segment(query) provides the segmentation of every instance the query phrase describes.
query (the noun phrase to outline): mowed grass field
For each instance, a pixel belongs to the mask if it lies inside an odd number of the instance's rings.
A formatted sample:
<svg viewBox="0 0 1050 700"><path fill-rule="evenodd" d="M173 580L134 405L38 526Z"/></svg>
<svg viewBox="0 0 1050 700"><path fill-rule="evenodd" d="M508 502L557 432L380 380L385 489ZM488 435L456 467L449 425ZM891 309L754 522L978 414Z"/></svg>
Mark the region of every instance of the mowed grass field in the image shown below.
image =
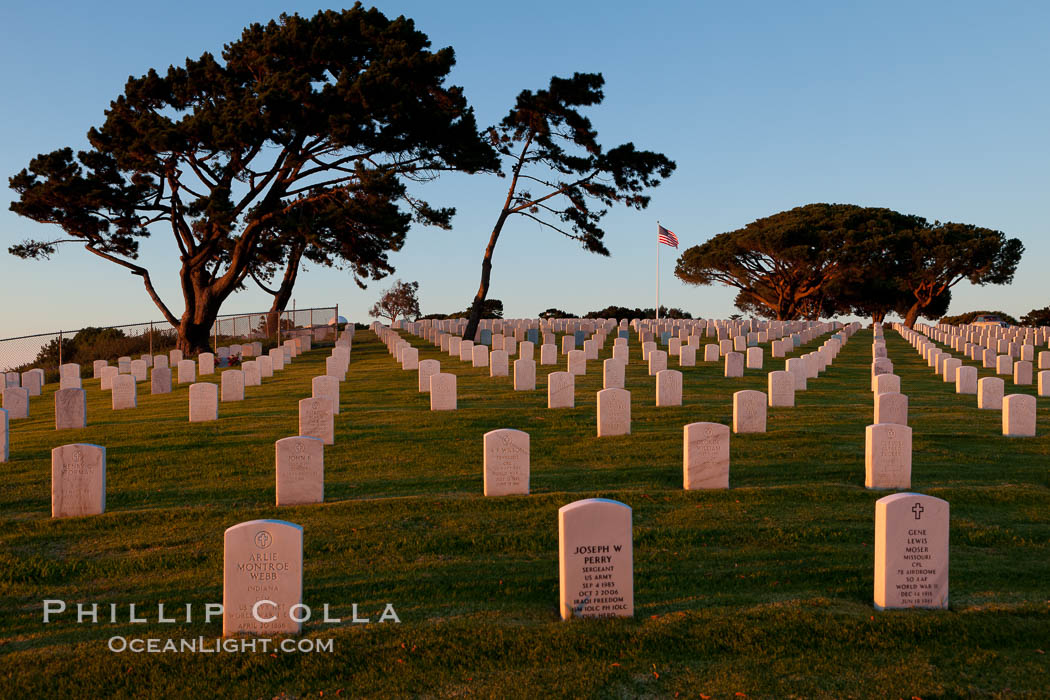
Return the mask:
<svg viewBox="0 0 1050 700"><path fill-rule="evenodd" d="M684 406L659 408L635 337L625 386L632 394L632 435L597 439L595 411L602 364L592 361L577 382L575 409L546 409L546 372L560 367L537 366L537 392L513 392L512 377L493 378L413 337L420 354L459 376L459 410L432 413L412 371L402 371L371 331L357 331L336 423L336 444L325 448L325 504L276 508L273 442L297 433L297 401L310 395L310 378L324 372L325 348L306 353L261 387L247 387L244 402L221 404L217 423L188 424L188 386L157 397L141 382L138 409L114 412L96 380L87 380L89 428L54 432L52 383L32 403L31 419L11 422L11 461L1 465L0 526L0 686L5 697L342 697L411 695L473 697L861 697L1050 697L1050 399L1039 398L1037 438L1003 438L999 411L978 411L975 396L957 396L895 331L885 331L889 353L908 395L914 439L912 490L946 499L951 504L950 609L876 612L872 606L874 501L887 494L864 489L864 427L872 421L871 330L861 330L846 344L834 364L787 408L770 409L767 434L731 436L730 490L682 491L682 427L697 420L730 423L733 391L766 388L766 372L785 366L766 352L766 369L726 380L719 362L684 369ZM176 639L221 636L221 621L203 622L204 604L222 602L223 530L256 517L289 520L304 528L304 601L315 613L302 638L332 641L331 653L112 653L106 646L110 637ZM633 507L635 618L561 621L558 616L557 508L589 496L617 499ZM107 447L107 512L99 517L50 519L50 450L77 441ZM506 426L531 435L531 496L482 497L482 434ZM157 624L156 603L178 610L194 605L193 623ZM43 599L64 599L72 610L46 626L41 618ZM101 603L100 624L76 624L76 602ZM376 623L387 603L393 604L402 623ZM344 622L326 625L319 618L324 603ZM350 623L352 603L372 624ZM150 622L129 623L129 603ZM118 623L108 622L109 604L119 605ZM1007 382L1007 393L1036 391ZM792 355L818 347L825 335ZM600 358L611 356L611 337Z"/></svg>

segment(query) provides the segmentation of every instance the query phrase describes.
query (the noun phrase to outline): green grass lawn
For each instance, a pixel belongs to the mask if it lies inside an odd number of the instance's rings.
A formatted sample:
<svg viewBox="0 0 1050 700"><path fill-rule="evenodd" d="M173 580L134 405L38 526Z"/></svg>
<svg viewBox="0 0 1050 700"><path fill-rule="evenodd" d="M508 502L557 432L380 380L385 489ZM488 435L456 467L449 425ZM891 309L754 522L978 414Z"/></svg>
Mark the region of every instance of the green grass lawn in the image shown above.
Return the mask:
<svg viewBox="0 0 1050 700"><path fill-rule="evenodd" d="M872 606L874 502L887 493L864 490L864 427L872 421L871 330L861 330L846 344L834 364L787 408L770 409L767 434L732 436L729 491L682 491L682 427L697 420L730 423L733 391L766 388L766 372L784 367L766 351L766 369L726 380L719 362L684 369L684 406L655 408L655 388L633 339L625 386L632 394L632 435L597 439L595 414L602 364L592 361L577 382L575 409L546 409L546 372L565 368L537 366L537 391L513 392L512 377L493 378L413 337L422 359L433 358L458 376L458 411L430 413L428 395L416 392L416 372L401 370L371 331L358 331L336 421L336 445L325 447L325 504L275 508L274 441L297 433L297 401L310 395L310 378L324 372L325 348L307 353L261 387L247 387L245 402L220 404L220 421L190 425L186 385L157 397L141 382L138 409L114 412L96 380L86 380L89 428L55 433L51 384L32 403L31 419L11 422L11 462L1 465L0 676L5 697L234 697L481 696L835 697L1050 696L1050 399L1040 398L1036 438L1004 438L999 411L978 411L975 396L957 396L895 331L885 332L889 353L909 400L914 444L912 490L944 498L951 504L950 610L876 612ZM331 640L333 651L321 653L155 654L108 651L111 636L175 639L220 636L221 620L203 623L203 605L222 600L222 544L225 527L256 518L280 518L304 527L304 600L318 615L304 626L304 639ZM562 622L558 616L557 510L568 502L591 497L615 498L633 507L635 618ZM74 441L107 447L107 513L57 521L50 517L50 449ZM517 428L531 434L531 496L482 497L482 434L495 428ZM101 603L121 606L118 623L76 624L74 613L43 625L43 599ZM193 624L156 624L156 604L196 606ZM394 604L402 624L374 622L387 603ZM325 602L344 623L324 624L317 618ZM131 602L151 620L144 625L127 622ZM350 624L352 603L374 623ZM795 353L817 348L826 335ZM611 337L600 358L611 356Z"/></svg>

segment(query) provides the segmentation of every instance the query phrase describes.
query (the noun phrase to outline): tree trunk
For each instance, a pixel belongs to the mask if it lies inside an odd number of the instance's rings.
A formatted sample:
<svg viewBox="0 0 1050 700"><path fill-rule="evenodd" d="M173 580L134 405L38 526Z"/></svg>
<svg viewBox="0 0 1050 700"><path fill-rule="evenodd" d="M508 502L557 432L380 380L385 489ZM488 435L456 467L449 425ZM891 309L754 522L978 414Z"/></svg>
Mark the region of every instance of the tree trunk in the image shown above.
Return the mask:
<svg viewBox="0 0 1050 700"><path fill-rule="evenodd" d="M179 337L177 347L183 352L186 357L212 351L210 342L211 338L211 331L216 313L210 321L198 322L184 317L178 328Z"/></svg>
<svg viewBox="0 0 1050 700"><path fill-rule="evenodd" d="M882 324L886 315L886 311L877 311L872 313L872 324Z"/></svg>
<svg viewBox="0 0 1050 700"><path fill-rule="evenodd" d="M913 328L919 315L922 303L917 300L908 310L905 317L905 324L909 329Z"/></svg>
<svg viewBox="0 0 1050 700"><path fill-rule="evenodd" d="M282 312L286 310L289 301L296 281L300 262L305 249L305 245L297 245L290 250L288 261L281 284L273 296L274 298L270 309L267 314L265 332L267 337L275 337ZM273 290L267 289L271 294Z"/></svg>
<svg viewBox="0 0 1050 700"><path fill-rule="evenodd" d="M463 335L463 340L471 340L475 338L489 289L493 255L495 246L504 224L508 216L508 212L505 208L501 213L493 230L482 261L482 273L480 285L471 307L467 325Z"/></svg>
<svg viewBox="0 0 1050 700"><path fill-rule="evenodd" d="M205 275L201 269L183 269L182 281L185 309L178 326L178 348L186 355L196 355L202 352L211 352L211 331L216 320L225 295L216 294L212 287L205 281Z"/></svg>

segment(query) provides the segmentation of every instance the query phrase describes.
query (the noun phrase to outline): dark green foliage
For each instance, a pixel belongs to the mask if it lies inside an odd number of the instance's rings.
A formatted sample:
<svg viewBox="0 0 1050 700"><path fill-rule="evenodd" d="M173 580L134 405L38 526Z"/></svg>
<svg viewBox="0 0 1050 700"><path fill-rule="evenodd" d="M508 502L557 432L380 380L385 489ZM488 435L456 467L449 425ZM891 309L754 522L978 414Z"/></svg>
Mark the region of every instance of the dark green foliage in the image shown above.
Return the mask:
<svg viewBox="0 0 1050 700"><path fill-rule="evenodd" d="M39 156L9 181L17 196L10 209L33 220L60 226L66 239L23 242L10 248L19 257L47 257L60 242L81 242L87 250L142 277L150 296L179 333L180 347L191 352L208 348L207 332L225 299L242 286L249 273L264 281L280 268L303 256L319 265L348 265L356 277L378 277L390 271L385 252L400 248L410 218L446 226L451 213L407 196L402 179L426 179L448 168L472 171L496 166L493 151L481 138L461 90L443 84L455 61L451 47L431 52L428 38L404 17L393 19L357 3L351 10L319 12L310 19L292 15L246 28L239 40L226 44L220 59L211 54L128 80L123 94L111 103L102 126L89 130L90 149L75 155L69 147ZM154 289L147 269L134 262L152 224L168 227L181 253L180 285L186 306L180 317L170 311Z"/></svg>
<svg viewBox="0 0 1050 700"><path fill-rule="evenodd" d="M598 142L598 133L579 109L602 103L604 79L599 73L576 73L570 78L551 77L548 88L536 91L524 90L518 95L515 105L499 124L489 129L490 142L504 162L503 173L510 181L506 198L498 215L483 257L481 281L472 305L472 312L463 337L474 338L489 289L494 249L505 224L511 216L520 215L547 229L578 242L585 250L602 255L610 255L603 241L604 231L599 224L611 206L621 204L640 210L647 207L650 197L643 193L670 176L676 164L662 154L637 149L631 141L607 150Z"/></svg>
<svg viewBox="0 0 1050 700"><path fill-rule="evenodd" d="M498 299L486 299L483 304L481 318L496 319L503 319L503 302ZM443 316L443 318L455 319L464 318L469 318L473 307L468 307L466 310Z"/></svg>
<svg viewBox="0 0 1050 700"><path fill-rule="evenodd" d="M1039 309L1034 309L1030 311L1022 317L1019 324L1015 323L1015 325L1036 326L1050 326L1050 306Z"/></svg>
<svg viewBox="0 0 1050 700"><path fill-rule="evenodd" d="M632 308L612 305L600 310L589 312L582 317L585 318L643 319L653 319L657 316L654 308ZM660 318L683 319L689 319L693 318L691 314L680 309L660 306Z"/></svg>
<svg viewBox="0 0 1050 700"><path fill-rule="evenodd" d="M1002 311L978 310L940 318L940 322L953 325L961 325L970 323L979 316L984 315L993 315L997 316L1004 321L1012 325L1021 325L1016 318Z"/></svg>
<svg viewBox="0 0 1050 700"><path fill-rule="evenodd" d="M550 308L538 314L538 318L544 319L563 318L574 318L574 315L557 308Z"/></svg>
<svg viewBox="0 0 1050 700"><path fill-rule="evenodd" d="M723 284L737 289L736 307L750 314L782 320L849 314L870 315L878 321L892 310L902 315L910 327L920 315L936 319L948 309L951 287L965 279L974 284L1004 284L1010 282L1024 248L1019 239L1009 239L1001 232L965 224L928 222L920 216L902 214L889 209L840 204L810 204L754 221L743 228L719 235L682 253L676 267L676 275L685 282L698 285Z"/></svg>

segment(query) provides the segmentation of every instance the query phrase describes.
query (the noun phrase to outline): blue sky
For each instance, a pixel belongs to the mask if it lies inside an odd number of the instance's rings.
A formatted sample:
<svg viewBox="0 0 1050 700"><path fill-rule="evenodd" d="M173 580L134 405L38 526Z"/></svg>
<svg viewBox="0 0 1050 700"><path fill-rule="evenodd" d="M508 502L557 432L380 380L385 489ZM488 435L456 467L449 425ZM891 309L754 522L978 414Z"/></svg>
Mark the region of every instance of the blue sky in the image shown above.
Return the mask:
<svg viewBox="0 0 1050 700"><path fill-rule="evenodd" d="M679 170L653 194L648 211L614 210L605 220L610 258L596 256L522 218L507 225L496 251L491 296L504 300L507 316L533 316L552 305L579 314L609 305L654 305L657 219L677 233L684 248L774 212L817 201L888 207L934 220L966 222L998 229L1023 240L1027 250L1012 286L956 289L951 312L997 307L1016 315L1050 303L1045 275L1050 258L1050 2L793 2L684 3L536 2L525 4L414 1L376 3L386 14L411 16L437 47L454 46L458 58L450 82L463 86L482 126L499 121L521 89L545 87L551 75L593 70L604 74L606 101L589 113L606 147L628 141L674 158ZM129 76L219 50L246 25L292 11L309 16L326 5L264 2L190 2L173 3L107 2L100 6L77 3L3 2L0 26L0 172L7 179L36 155L65 145L80 146ZM0 337L161 318L138 279L72 245L46 263L15 259L5 248L25 238L56 234L7 211L12 191L0 188L0 289L4 290ZM481 255L505 193L505 181L489 176L449 176L420 190L431 202L458 208L453 231L417 228L392 260L402 279L419 281L423 312L450 312L466 308L478 286ZM294 292L298 308L338 303L342 314L361 321L389 280L360 291L344 272L308 268ZM730 289L681 285L672 275L676 252L665 246L661 252L661 302L705 318L734 313ZM143 243L142 258L168 305L181 312L175 246L165 235ZM228 299L224 313L268 309L270 298L252 289Z"/></svg>

